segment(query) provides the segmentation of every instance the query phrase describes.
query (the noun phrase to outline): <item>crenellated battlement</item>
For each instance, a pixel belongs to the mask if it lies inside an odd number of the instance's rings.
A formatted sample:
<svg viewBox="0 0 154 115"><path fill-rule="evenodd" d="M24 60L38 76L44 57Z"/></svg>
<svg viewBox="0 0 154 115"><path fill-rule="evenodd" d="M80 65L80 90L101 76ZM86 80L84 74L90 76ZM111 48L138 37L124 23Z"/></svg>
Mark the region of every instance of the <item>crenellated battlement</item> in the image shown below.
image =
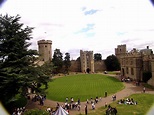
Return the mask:
<svg viewBox="0 0 154 115"><path fill-rule="evenodd" d="M139 52L129 52L124 55L126 57L139 57L143 55Z"/></svg>
<svg viewBox="0 0 154 115"><path fill-rule="evenodd" d="M38 43L39 54L39 58L40 60L45 62L53 60L52 59L52 41L50 40L39 40Z"/></svg>
<svg viewBox="0 0 154 115"><path fill-rule="evenodd" d="M40 40L39 39L38 44L52 44L52 41L50 40Z"/></svg>
<svg viewBox="0 0 154 115"><path fill-rule="evenodd" d="M94 70L94 64L93 51L86 51L80 50L80 56L81 66L81 70L82 72L86 72L88 68L90 69L93 74Z"/></svg>
<svg viewBox="0 0 154 115"><path fill-rule="evenodd" d="M152 50L151 48L150 50L148 45L147 48L139 50L138 50L135 48L134 47L131 51L124 53L122 53L122 49L120 49L124 46L122 45L118 45L115 51L115 53L120 62L121 66L121 75L127 77L129 77L133 79L138 81L142 81L142 78L143 72L151 71L154 67L152 64L152 60L154 60L154 55Z"/></svg>

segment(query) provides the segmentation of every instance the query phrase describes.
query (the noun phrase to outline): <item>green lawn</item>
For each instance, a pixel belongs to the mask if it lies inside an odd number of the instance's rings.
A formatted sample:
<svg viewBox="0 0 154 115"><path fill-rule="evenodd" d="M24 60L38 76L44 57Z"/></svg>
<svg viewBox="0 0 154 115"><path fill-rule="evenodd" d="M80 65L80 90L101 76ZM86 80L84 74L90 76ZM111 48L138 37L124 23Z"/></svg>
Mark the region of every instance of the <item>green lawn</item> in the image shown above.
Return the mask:
<svg viewBox="0 0 154 115"><path fill-rule="evenodd" d="M118 111L118 114L116 115L146 115L146 114L154 104L154 95L150 94L134 94L130 96L129 97L129 98L133 98L134 100L138 102L138 104L136 105L126 105L122 104L120 105L116 103L118 102L115 102L111 104L110 103L111 107L116 107ZM105 115L106 108L104 107L102 107L94 111L88 111L91 112L87 114L90 115Z"/></svg>
<svg viewBox="0 0 154 115"><path fill-rule="evenodd" d="M73 97L76 102L79 97L81 101L86 101L86 99L90 99L91 97L95 98L96 96L101 97L99 96L103 97L104 95L105 90L106 92L107 90L108 94L112 94L118 91L123 89L124 87L123 83L112 77L105 76L100 74L79 74L75 75L72 75L66 76L59 78L53 79L52 82L49 83L49 86L47 92L48 92L47 97L49 99L57 101L64 102L66 97L70 98Z"/></svg>

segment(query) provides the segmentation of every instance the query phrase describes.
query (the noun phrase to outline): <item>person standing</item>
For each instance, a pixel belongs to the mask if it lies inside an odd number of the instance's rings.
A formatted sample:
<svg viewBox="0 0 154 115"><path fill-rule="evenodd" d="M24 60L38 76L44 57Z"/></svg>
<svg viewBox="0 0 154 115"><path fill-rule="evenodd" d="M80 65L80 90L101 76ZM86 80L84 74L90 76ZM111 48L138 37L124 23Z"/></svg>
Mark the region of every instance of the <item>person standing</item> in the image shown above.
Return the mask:
<svg viewBox="0 0 154 115"><path fill-rule="evenodd" d="M85 105L85 115L87 115L88 111L87 109L87 105Z"/></svg>
<svg viewBox="0 0 154 115"><path fill-rule="evenodd" d="M80 99L78 97L78 103L80 106Z"/></svg>
<svg viewBox="0 0 154 115"><path fill-rule="evenodd" d="M143 93L145 93L145 87L143 87Z"/></svg>
<svg viewBox="0 0 154 115"><path fill-rule="evenodd" d="M65 102L68 102L68 98L67 96Z"/></svg>
<svg viewBox="0 0 154 115"><path fill-rule="evenodd" d="M105 97L107 97L107 91L105 91Z"/></svg>
<svg viewBox="0 0 154 115"><path fill-rule="evenodd" d="M107 102L105 102L105 109L107 106Z"/></svg>

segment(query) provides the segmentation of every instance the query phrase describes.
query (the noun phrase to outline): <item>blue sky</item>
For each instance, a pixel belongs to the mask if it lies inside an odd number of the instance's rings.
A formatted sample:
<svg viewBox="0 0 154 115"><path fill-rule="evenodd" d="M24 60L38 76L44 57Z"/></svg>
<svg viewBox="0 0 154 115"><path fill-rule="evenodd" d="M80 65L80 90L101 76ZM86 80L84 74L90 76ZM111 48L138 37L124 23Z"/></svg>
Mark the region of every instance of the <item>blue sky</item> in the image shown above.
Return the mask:
<svg viewBox="0 0 154 115"><path fill-rule="evenodd" d="M32 33L33 38L30 42L33 44L29 47L32 49L38 49L37 41L43 39L48 40L52 40L53 44L52 46L53 52L57 47L63 53L69 52L71 56L71 59L75 59L79 56L80 50L91 50L95 53L101 53L104 60L108 56L114 53L114 49L119 45L123 44L127 44L127 49L128 51L134 48L141 49L145 48L148 46L154 50L154 7L149 0L87 0L7 0L0 8L0 13L5 14L7 13L12 16L16 16L18 13L21 17L21 22L27 26L34 27L33 34Z"/></svg>

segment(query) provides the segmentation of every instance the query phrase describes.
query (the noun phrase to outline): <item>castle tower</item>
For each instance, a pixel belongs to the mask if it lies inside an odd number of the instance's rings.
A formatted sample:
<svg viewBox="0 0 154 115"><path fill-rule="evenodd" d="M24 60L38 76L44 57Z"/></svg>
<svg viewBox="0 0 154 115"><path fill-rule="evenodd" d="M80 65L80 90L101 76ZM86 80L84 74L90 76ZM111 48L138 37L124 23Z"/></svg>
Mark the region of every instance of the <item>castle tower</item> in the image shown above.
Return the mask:
<svg viewBox="0 0 154 115"><path fill-rule="evenodd" d="M84 51L80 50L80 54L81 68L82 73L83 72L87 72L87 69L91 69L90 70L93 74L94 70L94 62L93 51Z"/></svg>
<svg viewBox="0 0 154 115"><path fill-rule="evenodd" d="M122 45L118 45L116 49L115 47L115 54L119 61L121 64L121 62L120 58L126 54L127 53L126 48L126 44Z"/></svg>
<svg viewBox="0 0 154 115"><path fill-rule="evenodd" d="M148 84L152 85L153 87L154 85L154 54L151 60L151 69L152 77L148 82Z"/></svg>
<svg viewBox="0 0 154 115"><path fill-rule="evenodd" d="M39 40L38 43L39 57L40 60L46 62L47 61L51 61L52 59L52 41L50 40Z"/></svg>

